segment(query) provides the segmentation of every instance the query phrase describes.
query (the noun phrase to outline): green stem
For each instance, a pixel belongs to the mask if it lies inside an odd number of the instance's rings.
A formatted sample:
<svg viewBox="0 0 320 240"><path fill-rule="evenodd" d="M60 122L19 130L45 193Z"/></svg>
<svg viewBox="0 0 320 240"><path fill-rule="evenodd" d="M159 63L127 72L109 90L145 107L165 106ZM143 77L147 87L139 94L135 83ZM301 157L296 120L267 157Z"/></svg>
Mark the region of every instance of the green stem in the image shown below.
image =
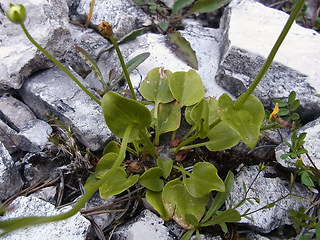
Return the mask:
<svg viewBox="0 0 320 240"><path fill-rule="evenodd" d="M204 142L203 142L196 144L189 145L181 147L180 150L184 150L196 148L205 146L210 142L208 141Z"/></svg>
<svg viewBox="0 0 320 240"><path fill-rule="evenodd" d="M127 81L127 83L129 87L132 97L135 100L137 100L132 84L130 79L128 71L126 66L122 55L119 47L117 42L116 41L113 36L109 37L109 38L114 46L114 47L116 51L121 64L122 69Z"/></svg>
<svg viewBox="0 0 320 240"><path fill-rule="evenodd" d="M101 104L100 100L93 95L85 86L81 84L79 80L66 68L54 57L36 42L29 33L26 28L24 24L21 24L21 26L28 39L43 53L53 62L70 77L86 94L98 104L101 106Z"/></svg>
<svg viewBox="0 0 320 240"><path fill-rule="evenodd" d="M177 147L175 151L175 154L177 154L183 146L184 146L194 141L198 136L197 132L196 134L193 135L184 141L180 143Z"/></svg>
<svg viewBox="0 0 320 240"><path fill-rule="evenodd" d="M193 126L189 129L189 130L181 139L183 142L185 140L195 131L196 127L195 125Z"/></svg>
<svg viewBox="0 0 320 240"><path fill-rule="evenodd" d="M158 146L159 145L160 131L158 117L158 112L159 102L155 102L154 109L154 117L153 115L155 122L155 135L154 142L155 146Z"/></svg>
<svg viewBox="0 0 320 240"><path fill-rule="evenodd" d="M293 10L290 15L290 16L285 25L277 40L264 64L260 70L260 71L252 83L247 91L240 97L238 99L235 104L235 109L239 109L244 104L247 99L253 92L262 79L265 74L269 68L278 50L286 36L299 12L302 7L304 3L304 0L298 0L295 5Z"/></svg>
<svg viewBox="0 0 320 240"><path fill-rule="evenodd" d="M98 181L91 184L89 188L88 186L85 193L78 201L71 210L65 213L49 217L28 217L17 219L13 219L0 222L0 229L3 231L0 236L2 236L12 231L32 225L36 225L53 222L64 220L71 217L81 210L90 199L94 193L98 190L100 186L110 179L125 158L125 154L129 137L132 129L130 124L126 129L123 138L120 150L117 158L111 169Z"/></svg>
<svg viewBox="0 0 320 240"><path fill-rule="evenodd" d="M145 147L146 147L151 155L155 158L158 156L158 153L155 147L150 140L144 131L140 131L140 138L141 136L144 142Z"/></svg>

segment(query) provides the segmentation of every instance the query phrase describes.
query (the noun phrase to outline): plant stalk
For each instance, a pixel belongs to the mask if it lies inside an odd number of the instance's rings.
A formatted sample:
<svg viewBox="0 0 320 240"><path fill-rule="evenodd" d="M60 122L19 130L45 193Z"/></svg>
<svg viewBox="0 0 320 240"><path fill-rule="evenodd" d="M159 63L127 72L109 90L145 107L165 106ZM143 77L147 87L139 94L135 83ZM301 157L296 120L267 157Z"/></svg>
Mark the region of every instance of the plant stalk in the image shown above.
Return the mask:
<svg viewBox="0 0 320 240"><path fill-rule="evenodd" d="M80 82L70 71L66 68L54 57L36 42L29 33L26 28L24 24L21 24L21 26L28 39L43 53L53 62L70 77L86 94L98 104L101 106L101 104L100 100L96 97L82 84Z"/></svg>
<svg viewBox="0 0 320 240"><path fill-rule="evenodd" d="M298 0L295 5L293 10L290 15L283 29L278 38L271 51L266 60L255 79L254 80L247 91L241 96L238 99L235 103L235 109L239 109L244 104L247 99L253 92L262 79L265 74L269 68L277 52L285 38L298 14L304 3L304 0Z"/></svg>
<svg viewBox="0 0 320 240"><path fill-rule="evenodd" d="M122 69L127 81L127 83L129 87L131 93L132 99L137 100L134 90L134 89L131 82L128 71L126 66L122 55L119 47L117 42L116 41L113 36L110 36L109 38L114 46L114 47L116 51L121 64Z"/></svg>

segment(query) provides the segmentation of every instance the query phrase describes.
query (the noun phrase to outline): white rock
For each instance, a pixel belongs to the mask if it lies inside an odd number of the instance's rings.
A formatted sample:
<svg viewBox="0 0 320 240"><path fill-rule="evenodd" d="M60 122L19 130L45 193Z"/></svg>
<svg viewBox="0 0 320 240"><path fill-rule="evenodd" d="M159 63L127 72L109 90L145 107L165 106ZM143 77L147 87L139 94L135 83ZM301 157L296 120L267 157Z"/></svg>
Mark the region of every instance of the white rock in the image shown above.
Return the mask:
<svg viewBox="0 0 320 240"><path fill-rule="evenodd" d="M32 120L36 119L36 117L29 107L24 104L24 103L13 97L9 94L4 94L4 95L0 97L0 117L6 121L10 126L11 127L17 131L19 131L27 126L28 122Z"/></svg>
<svg viewBox="0 0 320 240"><path fill-rule="evenodd" d="M249 215L252 221L243 217L238 223L248 224L252 228L264 233L267 233L285 224L292 224L288 217L289 215L288 210L293 209L298 210L300 206L308 207L309 202L306 200L298 201L291 196L276 203L274 207L267 209L261 210ZM246 201L244 204L237 208L237 209L241 215L248 209L252 212L277 200L288 194L291 186L289 183L279 178L269 178L265 177L263 172L258 176L247 197L254 203L253 205ZM228 201L230 204L230 199L236 204L243 200L244 195L243 182L249 187L256 176L258 172L258 166L243 167L235 179L234 186ZM300 184L295 184L291 193L308 198L311 192L306 189L305 187ZM256 203L252 198L256 198L260 199L260 203Z"/></svg>
<svg viewBox="0 0 320 240"><path fill-rule="evenodd" d="M128 223L124 226L119 229L113 234L115 239L128 240L139 240L143 239L164 240L169 240L173 239L170 234L167 228L163 225L164 221L159 217L148 210L144 210L135 220L130 223Z"/></svg>
<svg viewBox="0 0 320 240"><path fill-rule="evenodd" d="M20 26L12 23L6 17L2 11L0 11L0 22L3 22L0 26L0 40L1 44L0 49L0 88L12 88L19 89L23 83L24 79L38 70L52 67L53 63L49 59L39 52L35 46L28 40ZM68 8L66 2L63 0L44 1L40 0L26 0L22 2L27 12L27 17L24 24L33 38L49 52L59 59L63 59L73 47L72 40L67 26L68 22ZM2 9L8 10L9 6L10 0L3 0L0 2Z"/></svg>
<svg viewBox="0 0 320 240"><path fill-rule="evenodd" d="M16 193L20 191L20 190L23 186L23 182L17 168L16 167L9 153L5 148L3 144L0 141L0 202L5 200L10 197Z"/></svg>
<svg viewBox="0 0 320 240"><path fill-rule="evenodd" d="M116 39L125 35L136 29L141 28L143 23L150 17L140 9L140 7L131 1L125 0L116 0L118 1L110 0L96 0L95 3L93 12L91 17L90 22L96 29L101 22L105 21L109 22L113 29L113 32ZM88 13L90 8L91 0L81 0L79 4L77 9L77 13L86 21Z"/></svg>
<svg viewBox="0 0 320 240"><path fill-rule="evenodd" d="M33 76L28 79L20 90L20 94L25 103L34 111L39 118L43 119L47 119L46 113L56 117L66 126L71 128L75 132L78 139L86 146L95 151L103 148L107 139L111 137L111 133L106 124L103 117L101 107L95 102L61 70L56 67ZM83 80L79 77L77 77L79 81ZM76 73L73 73L76 77Z"/></svg>
<svg viewBox="0 0 320 240"><path fill-rule="evenodd" d="M308 153L317 168L320 168L320 155L319 151L320 147L320 118L317 118L317 119L311 122L310 122L298 130L298 135L302 133L306 131L307 135L305 139L305 143L303 145L306 150L308 150ZM286 144L282 143L275 149L276 160L283 166L287 168L295 168L295 165L296 159L287 158L283 159L281 159L281 155L284 154L288 153L290 149L289 148ZM307 154L304 154L301 156L305 165L309 166L313 166L312 164L306 155ZM291 135L285 140L291 144Z"/></svg>
<svg viewBox="0 0 320 240"><path fill-rule="evenodd" d="M0 119L0 140L8 151L9 153L13 153L17 151L18 149L18 145L17 136L18 132L11 128L4 122Z"/></svg>
<svg viewBox="0 0 320 240"><path fill-rule="evenodd" d="M245 91L256 76L277 39L289 16L285 13L265 6L251 0L235 0L230 4L225 16L224 37L224 48L223 60L216 79L219 84L235 95L238 96ZM277 98L286 98L293 89L297 92L297 98L301 100L302 107L307 110L311 110L311 113L303 112L303 117L315 119L314 118L320 115L319 100L314 94L320 92L320 82L319 84L320 71L319 67L320 63L320 35L313 30L306 29L294 23L278 52L273 63L265 76L254 92L255 95L267 106L271 106L271 100Z"/></svg>
<svg viewBox="0 0 320 240"><path fill-rule="evenodd" d="M21 129L21 130L18 134L18 144L20 149L27 152L39 152L43 150L46 145L49 141L49 134L53 133L52 132L52 129L50 125L44 121L37 119L33 120L30 120L27 124L25 128Z"/></svg>
<svg viewBox="0 0 320 240"><path fill-rule="evenodd" d="M161 0L161 2L163 2L167 7L172 8L175 2L175 0Z"/></svg>
<svg viewBox="0 0 320 240"><path fill-rule="evenodd" d="M85 240L88 231L90 226L90 222L78 213L72 217L62 221L35 226L26 227L26 228L18 230L7 235L2 238L4 240L26 240L24 239L47 240L59 239L70 240ZM13 210L8 212L2 217L0 218L2 221L5 220L15 218L31 216L50 216L59 214L67 211L71 209L71 207L68 207L58 210L55 209L54 205L34 197L19 197L16 199L9 205Z"/></svg>

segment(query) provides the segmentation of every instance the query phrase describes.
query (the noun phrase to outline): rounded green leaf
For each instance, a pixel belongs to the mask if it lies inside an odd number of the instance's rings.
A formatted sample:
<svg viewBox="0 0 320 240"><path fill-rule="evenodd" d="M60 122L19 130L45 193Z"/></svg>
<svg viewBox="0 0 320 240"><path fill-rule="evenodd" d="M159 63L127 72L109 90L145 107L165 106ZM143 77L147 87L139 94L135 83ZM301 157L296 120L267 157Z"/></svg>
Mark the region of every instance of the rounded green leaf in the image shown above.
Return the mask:
<svg viewBox="0 0 320 240"><path fill-rule="evenodd" d="M265 113L264 108L261 102L255 96L251 95L245 101L241 107L235 108L232 99L228 95L224 94L219 98L218 102L221 113L221 120L227 124L231 128L238 133L241 139L246 145L252 149L255 147L258 141L260 133L260 127L265 118Z"/></svg>
<svg viewBox="0 0 320 240"><path fill-rule="evenodd" d="M162 202L162 192L156 192L149 190L147 190L146 195L146 199L149 204L159 213L164 221L169 221L170 219L168 214L164 207L164 206Z"/></svg>
<svg viewBox="0 0 320 240"><path fill-rule="evenodd" d="M112 152L105 155L101 158L96 166L95 171L93 174L96 178L102 178L105 173L110 169L116 160L118 156L118 154Z"/></svg>
<svg viewBox="0 0 320 240"><path fill-rule="evenodd" d="M205 211L206 206L209 200L209 194L199 198L196 198L189 194L184 185L178 178L167 183L164 188L162 192L162 201L165 208L170 218L173 218L179 225L185 229L192 229L196 226L191 225L186 222L185 217L187 214L191 214L195 216L198 221L200 221Z"/></svg>
<svg viewBox="0 0 320 240"><path fill-rule="evenodd" d="M132 186L139 180L139 175L132 175L127 178L127 174L123 169L119 168L118 168L109 180L99 187L100 196L104 199L106 199L111 196L119 194Z"/></svg>
<svg viewBox="0 0 320 240"><path fill-rule="evenodd" d="M159 103L158 108L158 119L159 133L161 134L176 130L179 128L181 120L181 109L180 104L176 101L173 102L164 104Z"/></svg>
<svg viewBox="0 0 320 240"><path fill-rule="evenodd" d="M102 103L102 109L103 113L106 123L109 128L117 137L122 138L127 127L127 126L132 125L132 130L128 141L130 142L136 139L139 135L139 131L143 130L146 127L151 124L151 114L149 110L145 106L138 102L134 100L123 97L115 92L109 91L103 96Z"/></svg>
<svg viewBox="0 0 320 240"><path fill-rule="evenodd" d="M217 170L213 164L206 162L199 162L194 165L192 174L191 174L189 178L185 179L185 186L190 195L197 198L207 195L212 191L215 190L221 192L225 191L225 185L223 181L218 175Z"/></svg>
<svg viewBox="0 0 320 240"><path fill-rule="evenodd" d="M238 133L229 127L226 123L222 122L221 122L216 125L216 126L209 130L208 134L208 138L211 140L206 144L206 147L211 151L219 151L223 150L228 149L238 144L240 140L240 137Z"/></svg>
<svg viewBox="0 0 320 240"><path fill-rule="evenodd" d="M103 155L104 155L111 152L118 154L120 150L121 145L117 142L115 141L111 141L104 147L103 151Z"/></svg>
<svg viewBox="0 0 320 240"><path fill-rule="evenodd" d="M189 106L185 108L185 119L188 123L189 124L192 126L196 125L194 124L196 123L192 120L191 115L192 108L195 106L191 105L193 106Z"/></svg>
<svg viewBox="0 0 320 240"><path fill-rule="evenodd" d="M173 164L173 162L170 158L164 159L162 157L158 157L157 161L157 165L162 171L162 175L164 179L168 178L171 172Z"/></svg>
<svg viewBox="0 0 320 240"><path fill-rule="evenodd" d="M168 70L164 70L161 66L160 68L155 68L150 71L147 76L142 82L140 86L140 92L143 97L149 101L151 101L161 103L166 103L170 102L175 99L174 98L171 93L168 84L168 78L172 77L172 72Z"/></svg>
<svg viewBox="0 0 320 240"><path fill-rule="evenodd" d="M161 168L158 167L154 167L147 170L147 171L142 174L139 180L139 183L143 186L153 191L161 191L164 185L164 183L162 179L160 179L163 173Z"/></svg>
<svg viewBox="0 0 320 240"><path fill-rule="evenodd" d="M183 106L190 106L195 104L201 100L204 96L205 93L202 81L199 75L192 69L187 72L175 72L169 80L169 87L175 99Z"/></svg>
<svg viewBox="0 0 320 240"><path fill-rule="evenodd" d="M209 125L210 125L214 122L220 117L219 112L218 100L217 100L214 98L210 97L209 100Z"/></svg>

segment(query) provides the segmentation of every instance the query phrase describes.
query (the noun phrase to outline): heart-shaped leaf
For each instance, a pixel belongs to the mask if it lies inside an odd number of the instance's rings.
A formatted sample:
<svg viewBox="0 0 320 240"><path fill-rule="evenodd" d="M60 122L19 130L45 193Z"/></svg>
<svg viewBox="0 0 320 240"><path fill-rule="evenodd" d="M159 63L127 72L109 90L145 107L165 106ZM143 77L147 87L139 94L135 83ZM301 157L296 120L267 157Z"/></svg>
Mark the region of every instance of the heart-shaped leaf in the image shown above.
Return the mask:
<svg viewBox="0 0 320 240"><path fill-rule="evenodd" d="M164 207L164 206L162 202L162 192L156 192L149 190L147 190L146 195L146 199L149 204L160 214L163 219L163 220L168 221L170 220L169 216L167 212Z"/></svg>
<svg viewBox="0 0 320 240"><path fill-rule="evenodd" d="M160 68L155 68L150 71L147 76L141 83L140 88L140 92L143 97L149 101L151 101L159 103L166 103L170 102L175 99L174 98L171 93L168 84L168 78L170 78L172 74L172 72L168 70L164 70L161 66Z"/></svg>
<svg viewBox="0 0 320 240"><path fill-rule="evenodd" d="M198 221L199 222L205 212L205 208L208 202L209 198L209 194L199 198L195 198L189 194L184 185L178 178L167 183L164 188L162 192L162 201L165 208L170 218L173 218L179 225L185 229L192 229L196 226L191 225L186 222L185 217L188 214L193 214Z"/></svg>
<svg viewBox="0 0 320 240"><path fill-rule="evenodd" d="M192 105L185 108L185 119L188 123L189 124L192 126L195 126L195 122L192 120L191 116L191 112L194 106L195 105Z"/></svg>
<svg viewBox="0 0 320 240"><path fill-rule="evenodd" d="M139 132L144 129L151 124L151 114L149 110L145 106L138 102L134 100L125 98L114 92L110 91L103 96L102 103L102 109L103 113L106 123L109 128L117 137L122 138L127 127L131 124L132 128L128 142L135 140L139 136Z"/></svg>
<svg viewBox="0 0 320 240"><path fill-rule="evenodd" d="M265 113L264 108L262 104L255 96L251 95L249 96L242 106L236 108L231 99L227 94L223 94L218 101L219 107L221 111L221 118L227 125L238 133L241 139L246 145L252 149L255 147L258 141L260 133L260 127L265 117Z"/></svg>
<svg viewBox="0 0 320 240"><path fill-rule="evenodd" d="M157 161L157 165L162 171L162 175L164 179L168 178L168 177L170 174L172 169L173 163L173 162L170 158L164 159L162 157L158 157Z"/></svg>
<svg viewBox="0 0 320 240"><path fill-rule="evenodd" d="M208 102L204 99L203 99L199 102L192 108L190 118L191 116L191 118L195 124L200 138L203 139L207 136L209 128L209 106Z"/></svg>
<svg viewBox="0 0 320 240"><path fill-rule="evenodd" d="M221 122L216 125L216 126L209 130L208 134L208 138L211 140L206 144L206 147L211 151L219 151L223 150L228 149L238 144L240 140L240 137L237 132L230 128L226 123L222 122Z"/></svg>
<svg viewBox="0 0 320 240"><path fill-rule="evenodd" d="M104 147L103 151L103 155L104 155L111 152L118 154L120 150L121 145L117 142L115 141L111 141Z"/></svg>
<svg viewBox="0 0 320 240"><path fill-rule="evenodd" d="M105 155L101 158L96 166L95 171L93 174L97 179L102 178L102 177L112 166L116 160L118 156L118 154L112 152Z"/></svg>
<svg viewBox="0 0 320 240"><path fill-rule="evenodd" d="M117 168L113 175L104 183L99 187L99 191L102 198L105 199L109 197L120 193L127 189L136 183L139 179L139 175L132 175L127 178L126 172L121 168ZM88 178L84 187L85 189L89 189L93 184L107 174L115 162L119 154L113 153L108 153L101 158L96 167L95 172L91 174L89 178Z"/></svg>
<svg viewBox="0 0 320 240"><path fill-rule="evenodd" d="M104 199L107 199L108 197L116 195L120 193L134 185L139 179L139 175L130 175L127 179L127 175L126 173L123 169L119 168L118 168L109 180L99 187L100 196Z"/></svg>
<svg viewBox="0 0 320 240"><path fill-rule="evenodd" d="M223 192L224 190L225 192L225 187L224 183L217 173L217 168L216 170L215 166L210 163L206 162L199 162L194 165L192 174L191 174L189 178L185 179L185 186L190 195L191 195L196 198L202 197L207 195L212 191L214 190Z"/></svg>
<svg viewBox="0 0 320 240"><path fill-rule="evenodd" d="M180 104L176 101L173 102L165 104L159 104L158 107L158 117L159 133L162 134L168 132L177 130L179 128L181 119L181 109Z"/></svg>
<svg viewBox="0 0 320 240"><path fill-rule="evenodd" d="M190 106L195 104L201 100L204 96L205 92L202 81L199 75L192 69L187 72L175 72L169 80L169 87L175 99L183 106Z"/></svg>
<svg viewBox="0 0 320 240"><path fill-rule="evenodd" d="M161 191L164 185L164 183L162 179L160 179L163 173L161 168L157 167L153 167L144 172L140 177L139 182L141 185L153 191Z"/></svg>

